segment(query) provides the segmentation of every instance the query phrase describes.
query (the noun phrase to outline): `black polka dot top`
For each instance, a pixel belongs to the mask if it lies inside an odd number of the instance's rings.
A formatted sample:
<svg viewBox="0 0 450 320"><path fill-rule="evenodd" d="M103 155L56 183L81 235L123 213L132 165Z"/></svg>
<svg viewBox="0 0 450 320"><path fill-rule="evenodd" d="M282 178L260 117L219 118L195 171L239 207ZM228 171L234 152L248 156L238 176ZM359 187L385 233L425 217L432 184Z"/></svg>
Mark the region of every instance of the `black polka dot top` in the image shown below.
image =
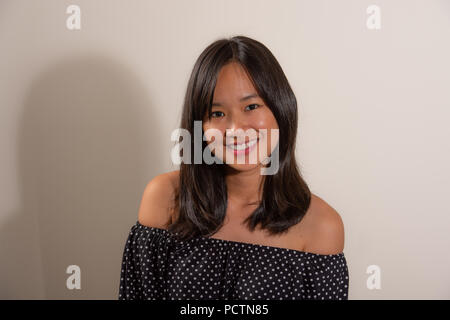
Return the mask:
<svg viewBox="0 0 450 320"><path fill-rule="evenodd" d="M344 300L348 299L349 274L344 253L326 255L270 246L203 237L199 237L184 241L175 238L168 230L145 226L137 222L131 228L123 254L119 293L119 300L176 300L180 299L195 300L209 299L232 300L278 300L325 299Z"/></svg>

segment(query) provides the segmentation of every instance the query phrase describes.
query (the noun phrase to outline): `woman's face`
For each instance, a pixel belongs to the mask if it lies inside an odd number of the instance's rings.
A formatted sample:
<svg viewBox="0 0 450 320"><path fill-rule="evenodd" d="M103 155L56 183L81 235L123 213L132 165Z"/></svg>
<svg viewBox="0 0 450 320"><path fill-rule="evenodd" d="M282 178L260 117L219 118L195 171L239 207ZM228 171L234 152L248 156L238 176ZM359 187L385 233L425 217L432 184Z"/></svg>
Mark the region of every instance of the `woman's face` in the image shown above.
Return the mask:
<svg viewBox="0 0 450 320"><path fill-rule="evenodd" d="M278 141L278 124L271 110L259 96L250 79L241 65L233 61L225 65L220 71L216 83L210 117L206 114L203 120L203 130L208 138L207 129L217 129L216 133L222 137L212 151L215 156L234 169L241 171L253 169L261 165L261 161L270 156ZM211 143L215 138L208 142L211 149Z"/></svg>

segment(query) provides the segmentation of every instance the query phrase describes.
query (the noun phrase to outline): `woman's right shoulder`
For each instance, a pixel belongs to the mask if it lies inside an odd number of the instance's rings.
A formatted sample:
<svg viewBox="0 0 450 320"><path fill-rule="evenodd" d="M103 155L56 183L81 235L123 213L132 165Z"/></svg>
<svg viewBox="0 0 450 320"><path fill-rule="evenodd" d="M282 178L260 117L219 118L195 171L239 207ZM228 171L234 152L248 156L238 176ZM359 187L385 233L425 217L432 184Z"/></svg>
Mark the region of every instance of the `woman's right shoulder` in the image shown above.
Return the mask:
<svg viewBox="0 0 450 320"><path fill-rule="evenodd" d="M178 187L179 175L179 170L175 170L167 173L159 174L149 181L143 192L138 214L138 221L144 226L166 229L172 218L173 201L174 199L176 188Z"/></svg>

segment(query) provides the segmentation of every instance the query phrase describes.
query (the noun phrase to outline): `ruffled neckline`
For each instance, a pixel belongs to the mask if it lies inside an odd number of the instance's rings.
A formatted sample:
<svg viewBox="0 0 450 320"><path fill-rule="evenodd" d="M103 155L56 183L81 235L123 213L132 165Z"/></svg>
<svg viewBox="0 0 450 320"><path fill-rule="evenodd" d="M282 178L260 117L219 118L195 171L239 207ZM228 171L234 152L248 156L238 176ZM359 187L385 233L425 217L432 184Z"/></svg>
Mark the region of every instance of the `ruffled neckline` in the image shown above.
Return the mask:
<svg viewBox="0 0 450 320"><path fill-rule="evenodd" d="M258 244L231 240L212 238L207 237L203 236L200 236L187 241L191 241L195 240L204 243L219 243L231 245L239 246L247 248L262 248L268 250L278 251L283 252L289 252L300 255L307 256L312 256L316 257L329 258L344 257L344 252L333 254L322 254L310 252L287 248ZM159 228L146 226L142 224L138 221L136 221L135 227L141 229L155 232L163 235L168 236L174 239L173 234L166 229Z"/></svg>

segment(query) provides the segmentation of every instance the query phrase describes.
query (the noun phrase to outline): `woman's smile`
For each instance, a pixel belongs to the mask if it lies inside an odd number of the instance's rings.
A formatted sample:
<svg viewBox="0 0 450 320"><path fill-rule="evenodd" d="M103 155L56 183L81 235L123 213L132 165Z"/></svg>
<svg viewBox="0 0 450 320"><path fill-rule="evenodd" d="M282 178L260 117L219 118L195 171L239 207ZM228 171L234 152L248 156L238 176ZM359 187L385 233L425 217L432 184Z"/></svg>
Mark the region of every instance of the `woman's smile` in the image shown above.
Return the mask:
<svg viewBox="0 0 450 320"><path fill-rule="evenodd" d="M255 149L256 146L259 139L255 139L248 142L240 144L235 143L227 144L226 146L228 150L230 150L236 155L248 154Z"/></svg>

